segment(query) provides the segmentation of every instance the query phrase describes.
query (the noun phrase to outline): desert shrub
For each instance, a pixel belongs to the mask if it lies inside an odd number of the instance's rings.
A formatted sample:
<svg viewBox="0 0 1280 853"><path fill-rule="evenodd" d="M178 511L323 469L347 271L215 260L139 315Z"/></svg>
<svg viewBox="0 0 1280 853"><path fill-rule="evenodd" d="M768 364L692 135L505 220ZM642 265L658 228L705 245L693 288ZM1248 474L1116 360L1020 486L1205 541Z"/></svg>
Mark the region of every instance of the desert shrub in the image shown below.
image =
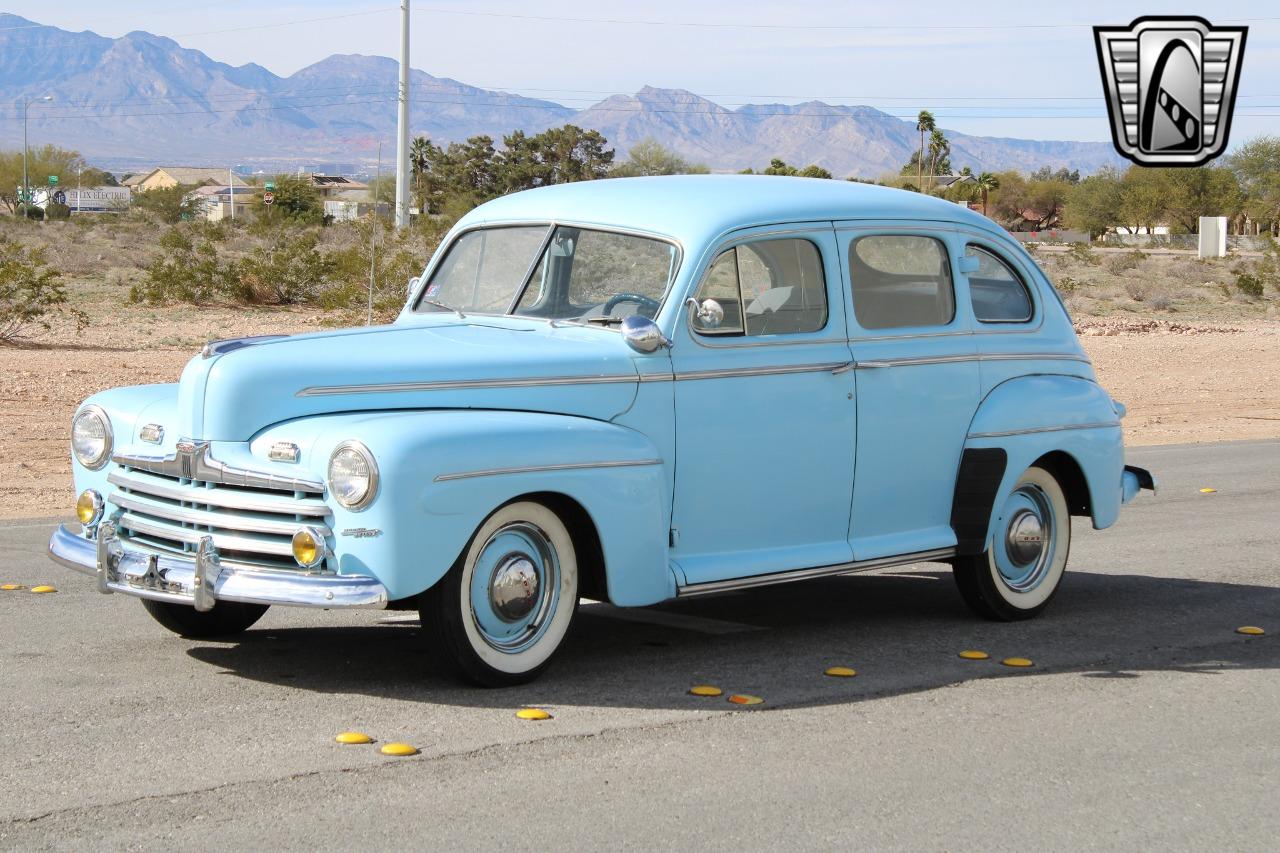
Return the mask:
<svg viewBox="0 0 1280 853"><path fill-rule="evenodd" d="M1073 242L1068 245L1067 255L1077 262L1088 265L1098 265L1101 261L1097 252L1094 251L1091 244L1082 242Z"/></svg>
<svg viewBox="0 0 1280 853"><path fill-rule="evenodd" d="M1139 250L1135 250L1130 252L1118 253L1110 255L1105 262L1106 269L1113 274L1118 274L1135 269L1146 259L1147 255Z"/></svg>
<svg viewBox="0 0 1280 853"><path fill-rule="evenodd" d="M290 304L313 301L327 282L336 265L329 255L318 250L318 235L313 232L280 232L268 246L258 247L246 258L235 265L231 275L233 281L231 295L244 302L264 304Z"/></svg>
<svg viewBox="0 0 1280 853"><path fill-rule="evenodd" d="M51 202L47 205L46 212L46 218L49 220L69 220L71 213L71 209L68 205L55 202Z"/></svg>
<svg viewBox="0 0 1280 853"><path fill-rule="evenodd" d="M33 206L28 206L25 210L25 214L26 218L36 221L42 221L45 217L45 211L41 208Z"/></svg>
<svg viewBox="0 0 1280 853"><path fill-rule="evenodd" d="M1264 285L1262 280L1256 275L1249 271L1243 270L1238 270L1235 274L1235 286L1238 292L1244 296L1255 299L1263 297L1264 289Z"/></svg>
<svg viewBox="0 0 1280 853"><path fill-rule="evenodd" d="M62 315L74 321L79 329L87 323L87 315L70 305L58 271L49 268L43 248L28 248L0 234L0 341L12 341L28 324L35 323L48 330L50 315Z"/></svg>
<svg viewBox="0 0 1280 853"><path fill-rule="evenodd" d="M158 245L162 251L145 267L146 278L131 288L130 301L156 303L179 301L202 305L233 288L232 271L219 260L215 245L207 239L196 242L175 226L160 238Z"/></svg>
<svg viewBox="0 0 1280 853"><path fill-rule="evenodd" d="M1157 311L1166 311L1172 308L1173 302L1172 296L1166 292L1159 292L1151 296L1147 301L1148 306Z"/></svg>
<svg viewBox="0 0 1280 853"><path fill-rule="evenodd" d="M1136 302L1143 302L1152 294L1152 286L1150 282L1138 277L1125 277L1123 284L1123 288L1128 296Z"/></svg>

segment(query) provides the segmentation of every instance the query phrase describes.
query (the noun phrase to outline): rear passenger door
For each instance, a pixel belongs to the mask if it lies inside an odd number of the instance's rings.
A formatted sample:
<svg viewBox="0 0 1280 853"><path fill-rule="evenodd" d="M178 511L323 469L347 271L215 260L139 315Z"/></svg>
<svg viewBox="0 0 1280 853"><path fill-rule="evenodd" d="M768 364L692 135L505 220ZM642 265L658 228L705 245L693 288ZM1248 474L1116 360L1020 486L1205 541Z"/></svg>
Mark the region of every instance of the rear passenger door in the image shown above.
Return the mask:
<svg viewBox="0 0 1280 853"><path fill-rule="evenodd" d="M857 412L856 479L849 523L851 547L856 560L952 548L956 541L949 521L955 478L969 425L979 400L980 377L968 296L956 262L965 250L954 231L907 225L876 227L838 222L837 236L848 293L850 346L857 366Z"/></svg>

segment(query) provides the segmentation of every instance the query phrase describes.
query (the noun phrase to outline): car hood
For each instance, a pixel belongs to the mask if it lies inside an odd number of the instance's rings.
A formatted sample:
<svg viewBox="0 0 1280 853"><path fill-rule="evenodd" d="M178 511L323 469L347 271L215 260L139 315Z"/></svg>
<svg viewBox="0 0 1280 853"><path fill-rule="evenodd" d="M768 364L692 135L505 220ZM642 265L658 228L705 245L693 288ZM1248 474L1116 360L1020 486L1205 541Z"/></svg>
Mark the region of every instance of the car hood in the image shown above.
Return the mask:
<svg viewBox="0 0 1280 853"><path fill-rule="evenodd" d="M464 408L545 411L607 420L626 410L634 399L639 379L629 351L619 335L608 330L532 322L469 319L425 325L391 325L257 341L194 358L184 370L179 387L176 415L181 436L211 440L244 441L271 424L310 415L354 411Z"/></svg>

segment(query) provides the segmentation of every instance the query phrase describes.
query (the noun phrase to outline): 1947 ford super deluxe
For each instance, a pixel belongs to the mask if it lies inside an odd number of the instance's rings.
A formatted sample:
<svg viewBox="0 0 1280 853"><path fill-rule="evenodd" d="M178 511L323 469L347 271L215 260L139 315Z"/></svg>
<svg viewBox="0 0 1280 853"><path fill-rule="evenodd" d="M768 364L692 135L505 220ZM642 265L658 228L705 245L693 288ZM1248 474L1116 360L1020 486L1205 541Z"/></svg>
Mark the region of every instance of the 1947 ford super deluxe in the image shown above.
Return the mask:
<svg viewBox="0 0 1280 853"><path fill-rule="evenodd" d="M72 448L80 527L61 526L49 544L55 561L94 576L101 592L135 595L162 625L188 637L244 631L271 605L418 609L437 657L458 675L486 686L527 682L543 670L570 628L580 595L624 606L924 561L950 562L963 600L985 618L1028 619L1044 608L1064 576L1074 515L1105 529L1152 476L1124 464L1119 405L1098 384L1059 297L1028 254L988 219L942 200L902 191L828 180L754 176L695 176L588 181L517 193L482 205L463 218L443 242L392 325L306 335L214 341L188 363L178 383L110 389L85 401L73 421Z"/></svg>

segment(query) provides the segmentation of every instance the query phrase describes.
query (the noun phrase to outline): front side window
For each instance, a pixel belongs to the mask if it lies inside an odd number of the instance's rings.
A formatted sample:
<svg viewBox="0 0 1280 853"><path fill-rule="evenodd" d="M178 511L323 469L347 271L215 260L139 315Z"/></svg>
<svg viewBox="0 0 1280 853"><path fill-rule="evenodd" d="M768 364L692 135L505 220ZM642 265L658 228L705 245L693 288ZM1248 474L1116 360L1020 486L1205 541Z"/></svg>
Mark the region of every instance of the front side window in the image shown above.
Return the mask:
<svg viewBox="0 0 1280 853"><path fill-rule="evenodd" d="M652 238L559 225L548 236L548 225L483 228L464 233L455 240L430 278L416 309L421 312L453 310L492 314L513 314L555 320L575 320L614 325L633 312L655 317L677 268L678 252L673 244Z"/></svg>
<svg viewBox="0 0 1280 853"><path fill-rule="evenodd" d="M776 239L743 244L722 252L715 260L695 298L700 306L710 299L721 310L695 312L693 322L695 330L704 335L750 335L793 334L819 331L826 325L828 306L820 251L813 242L803 239Z"/></svg>
<svg viewBox="0 0 1280 853"><path fill-rule="evenodd" d="M990 251L970 244L966 249L966 256L978 260L978 269L967 276L975 318L979 321L988 323L1011 322L1024 322L1031 319L1033 312L1032 305L1027 289L1019 277L1008 264Z"/></svg>
<svg viewBox="0 0 1280 853"><path fill-rule="evenodd" d="M862 328L872 330L899 328L947 326L955 317L955 302L949 258L944 244L935 238L910 235L874 235L860 238L851 243L849 252L850 278L856 319Z"/></svg>

